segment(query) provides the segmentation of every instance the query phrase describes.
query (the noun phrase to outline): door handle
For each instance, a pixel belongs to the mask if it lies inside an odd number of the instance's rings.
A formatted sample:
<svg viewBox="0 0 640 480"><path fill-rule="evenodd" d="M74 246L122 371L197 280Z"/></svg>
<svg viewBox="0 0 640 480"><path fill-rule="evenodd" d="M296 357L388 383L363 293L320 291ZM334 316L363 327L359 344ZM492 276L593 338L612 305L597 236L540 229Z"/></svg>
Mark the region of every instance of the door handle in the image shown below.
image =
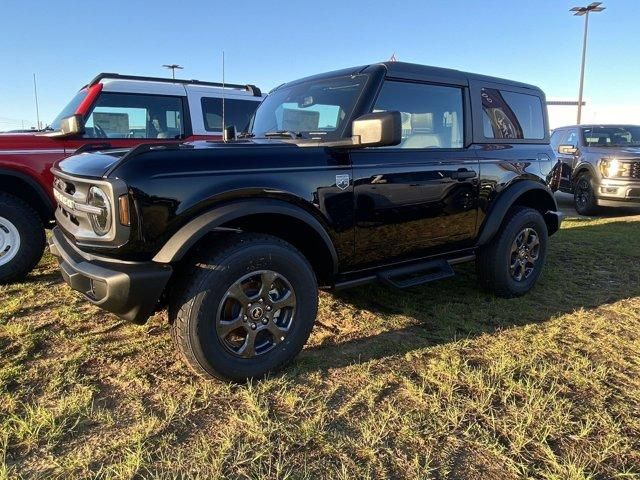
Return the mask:
<svg viewBox="0 0 640 480"><path fill-rule="evenodd" d="M474 178L478 175L475 171L466 169L467 168L459 168L457 171L452 173L452 178L455 179L462 180L467 179Z"/></svg>

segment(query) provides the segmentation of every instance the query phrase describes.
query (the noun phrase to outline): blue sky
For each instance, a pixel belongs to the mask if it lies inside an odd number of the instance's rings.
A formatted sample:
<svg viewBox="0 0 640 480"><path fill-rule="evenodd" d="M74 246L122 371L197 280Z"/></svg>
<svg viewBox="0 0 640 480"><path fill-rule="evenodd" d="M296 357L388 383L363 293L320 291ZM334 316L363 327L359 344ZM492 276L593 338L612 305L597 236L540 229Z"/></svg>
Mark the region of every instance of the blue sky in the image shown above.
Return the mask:
<svg viewBox="0 0 640 480"><path fill-rule="evenodd" d="M163 0L136 0L28 2L21 0L3 0L0 9L0 123L0 130L11 127L7 121L24 120L35 123L32 74L37 73L41 121L50 121L82 85L100 71L163 76L169 74L160 65L177 62L185 67L180 76L205 80L221 80L221 50L226 54L226 78L227 82L253 83L266 90L290 79L334 69L386 60L394 53L399 60L466 70L533 83L543 88L549 97L576 98L577 93L583 20L567 12L572 6L590 3L568 0L511 1L507 0L407 0L390 2L335 0L317 2L184 0L180 2ZM640 105L640 62L638 58L640 41L640 0L607 0L605 12L592 15L584 97L600 104Z"/></svg>

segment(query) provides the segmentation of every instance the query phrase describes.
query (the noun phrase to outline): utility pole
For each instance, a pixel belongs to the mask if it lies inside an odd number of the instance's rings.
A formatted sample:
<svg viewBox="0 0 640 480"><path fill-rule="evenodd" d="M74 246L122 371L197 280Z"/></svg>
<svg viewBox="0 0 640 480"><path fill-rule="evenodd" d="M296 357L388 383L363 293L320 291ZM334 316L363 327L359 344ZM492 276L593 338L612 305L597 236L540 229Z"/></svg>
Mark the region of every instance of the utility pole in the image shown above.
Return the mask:
<svg viewBox="0 0 640 480"><path fill-rule="evenodd" d="M185 68L177 64L165 64L162 66L168 69L171 69L172 73L172 79L175 79L175 70L177 69L181 69Z"/></svg>
<svg viewBox="0 0 640 480"><path fill-rule="evenodd" d="M600 6L603 2L594 2L585 7L574 7L569 11L574 12L574 16L585 16L584 34L583 41L582 56L580 76L578 105L577 118L577 124L581 124L581 118L583 99L584 73L585 69L586 53L588 29L589 12L601 12L606 8Z"/></svg>
<svg viewBox="0 0 640 480"><path fill-rule="evenodd" d="M34 92L35 102L37 121L36 129L41 131L41 126L39 114L38 96L37 92L36 75L34 72L33 76Z"/></svg>

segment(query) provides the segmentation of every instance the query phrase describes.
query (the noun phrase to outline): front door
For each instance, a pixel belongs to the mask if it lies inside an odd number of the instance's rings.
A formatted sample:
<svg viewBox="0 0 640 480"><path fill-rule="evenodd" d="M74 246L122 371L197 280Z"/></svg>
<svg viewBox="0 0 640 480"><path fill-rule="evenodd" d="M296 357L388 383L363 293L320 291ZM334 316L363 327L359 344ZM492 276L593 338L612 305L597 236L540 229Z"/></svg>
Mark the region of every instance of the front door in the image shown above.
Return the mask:
<svg viewBox="0 0 640 480"><path fill-rule="evenodd" d="M387 80L384 84L373 111L401 111L403 126L402 142L398 146L357 150L351 153L356 207L356 255L360 263L364 264L385 258L434 253L446 243L448 249L466 245L472 241L475 234L477 218L479 163L475 153L464 148L464 88L418 83L411 83Z"/></svg>

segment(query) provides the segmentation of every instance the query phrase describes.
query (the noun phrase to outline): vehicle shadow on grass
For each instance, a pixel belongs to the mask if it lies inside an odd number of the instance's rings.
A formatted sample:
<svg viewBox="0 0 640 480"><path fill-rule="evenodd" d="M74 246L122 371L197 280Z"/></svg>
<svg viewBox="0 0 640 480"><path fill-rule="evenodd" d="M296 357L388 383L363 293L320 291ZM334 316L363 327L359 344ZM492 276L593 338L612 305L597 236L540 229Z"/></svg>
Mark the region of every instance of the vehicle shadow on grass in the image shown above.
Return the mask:
<svg viewBox="0 0 640 480"><path fill-rule="evenodd" d="M348 304L378 319L380 333L366 335L367 325L364 321L360 328L361 336L341 341L338 335L325 337L320 345L312 345L304 350L297 365L300 370L325 370L392 356L403 355L412 351L496 331L503 328L543 322L554 317L583 308L588 309L623 299L640 295L640 222L615 221L602 224L585 224L583 220L569 219L564 229L551 238L545 269L536 287L525 296L513 299L498 298L479 289L473 263L456 267L457 277L403 291L392 290L376 284L333 294L333 299ZM332 321L338 331L343 320L323 312L318 319L320 328L332 328Z"/></svg>

